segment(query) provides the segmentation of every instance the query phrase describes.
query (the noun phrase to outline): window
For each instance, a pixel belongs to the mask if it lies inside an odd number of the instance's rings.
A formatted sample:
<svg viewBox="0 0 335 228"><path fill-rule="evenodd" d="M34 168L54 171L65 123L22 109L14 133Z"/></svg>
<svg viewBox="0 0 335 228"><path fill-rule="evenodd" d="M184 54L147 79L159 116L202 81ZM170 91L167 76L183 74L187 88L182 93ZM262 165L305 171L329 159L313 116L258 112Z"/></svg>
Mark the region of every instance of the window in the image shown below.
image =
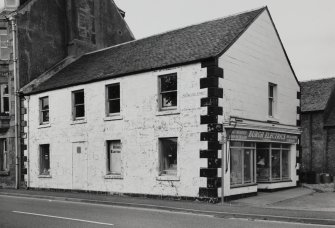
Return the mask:
<svg viewBox="0 0 335 228"><path fill-rule="evenodd" d="M264 182L279 181L286 180L290 178L289 171L289 157L290 145L277 143L257 143L257 182Z"/></svg>
<svg viewBox="0 0 335 228"><path fill-rule="evenodd" d="M231 186L242 185L250 184L255 183L255 163L254 165L255 159L255 143L247 142L239 142L231 141L230 146L230 178Z"/></svg>
<svg viewBox="0 0 335 228"><path fill-rule="evenodd" d="M49 122L49 98L47 97L43 97L41 98L40 99L40 124L45 124Z"/></svg>
<svg viewBox="0 0 335 228"><path fill-rule="evenodd" d="M8 36L7 29L0 29L0 60L9 60L10 58L10 49L8 47Z"/></svg>
<svg viewBox="0 0 335 228"><path fill-rule="evenodd" d="M84 90L80 90L72 92L73 106L73 118L74 120L79 119L81 119L85 117L85 113L84 96Z"/></svg>
<svg viewBox="0 0 335 228"><path fill-rule="evenodd" d="M107 86L106 88L107 102L106 106L107 108L107 115L112 115L119 114L120 112L120 84L118 83L114 84L112 84Z"/></svg>
<svg viewBox="0 0 335 228"><path fill-rule="evenodd" d="M4 114L8 115L9 113L9 97L8 84L3 84L1 85L0 86L0 94L1 98L0 103L1 103L0 108L2 110L0 110L2 114Z"/></svg>
<svg viewBox="0 0 335 228"><path fill-rule="evenodd" d="M40 175L50 175L50 148L49 144L43 144L45 145L40 145Z"/></svg>
<svg viewBox="0 0 335 228"><path fill-rule="evenodd" d="M160 108L161 110L170 109L175 109L177 106L177 74L167 74L169 75L165 75L159 76L159 80L160 98Z"/></svg>
<svg viewBox="0 0 335 228"><path fill-rule="evenodd" d="M160 175L165 175L176 176L177 174L177 138L162 138L160 139L159 140L159 151L160 171Z"/></svg>
<svg viewBox="0 0 335 228"><path fill-rule="evenodd" d="M275 116L276 106L276 90L277 86L275 84L271 83L269 83L268 93L269 99L268 97L269 101L268 109L269 107L268 114L270 117L274 117Z"/></svg>
<svg viewBox="0 0 335 228"><path fill-rule="evenodd" d="M121 155L122 145L120 140L115 140L113 141L107 141L107 174L120 175L121 175L121 171L122 167L121 162Z"/></svg>
<svg viewBox="0 0 335 228"><path fill-rule="evenodd" d="M8 157L9 159L8 155L7 140L5 139L0 139L0 172L3 171L8 171Z"/></svg>

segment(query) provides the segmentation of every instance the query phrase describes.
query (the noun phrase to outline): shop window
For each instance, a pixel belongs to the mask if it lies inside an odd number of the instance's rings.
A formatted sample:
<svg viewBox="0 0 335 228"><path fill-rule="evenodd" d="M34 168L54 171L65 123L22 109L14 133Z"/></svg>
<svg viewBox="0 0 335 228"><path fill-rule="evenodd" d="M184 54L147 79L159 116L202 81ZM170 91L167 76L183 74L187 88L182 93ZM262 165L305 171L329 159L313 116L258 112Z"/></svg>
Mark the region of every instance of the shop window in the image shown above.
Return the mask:
<svg viewBox="0 0 335 228"><path fill-rule="evenodd" d="M49 144L43 144L45 145L40 145L40 175L50 175L50 148Z"/></svg>
<svg viewBox="0 0 335 228"><path fill-rule="evenodd" d="M44 124L49 123L49 97L44 97L40 98L40 124Z"/></svg>
<svg viewBox="0 0 335 228"><path fill-rule="evenodd" d="M8 171L8 153L7 140L5 139L0 139L0 172L3 171Z"/></svg>
<svg viewBox="0 0 335 228"><path fill-rule="evenodd" d="M255 143L247 142L236 142L232 141L230 144L230 178L231 186L243 185L255 183L255 163L254 165L255 159Z"/></svg>
<svg viewBox="0 0 335 228"><path fill-rule="evenodd" d="M108 85L106 88L107 101L106 102L107 110L107 114L108 116L118 114L120 113L120 85L119 83L115 83L115 84Z"/></svg>
<svg viewBox="0 0 335 228"><path fill-rule="evenodd" d="M177 73L173 74L163 75L159 77L159 85L160 95L159 93L160 99L160 109L162 110L171 109L175 109L177 106Z"/></svg>
<svg viewBox="0 0 335 228"><path fill-rule="evenodd" d="M8 84L3 84L1 85L0 86L0 97L1 95L0 104L0 110L2 115L8 115L9 113L9 95Z"/></svg>
<svg viewBox="0 0 335 228"><path fill-rule="evenodd" d="M289 174L289 154L290 146L288 145L276 143L257 143L257 158L256 162L257 168L257 181L262 182L281 181L289 179L290 175Z"/></svg>
<svg viewBox="0 0 335 228"><path fill-rule="evenodd" d="M276 106L277 97L276 96L277 85L273 84L274 83L269 83L268 90L268 100L269 104L268 105L268 114L270 117L274 117L275 116Z"/></svg>
<svg viewBox="0 0 335 228"><path fill-rule="evenodd" d="M167 175L176 176L177 174L177 138L162 138L160 139L159 140L159 151L160 171L160 175Z"/></svg>
<svg viewBox="0 0 335 228"><path fill-rule="evenodd" d="M107 141L107 174L117 175L121 175L121 171L122 167L121 158L122 145L120 140L115 140L111 141Z"/></svg>
<svg viewBox="0 0 335 228"><path fill-rule="evenodd" d="M80 90L72 92L73 108L73 118L74 120L79 119L81 119L85 117L85 115L84 90Z"/></svg>

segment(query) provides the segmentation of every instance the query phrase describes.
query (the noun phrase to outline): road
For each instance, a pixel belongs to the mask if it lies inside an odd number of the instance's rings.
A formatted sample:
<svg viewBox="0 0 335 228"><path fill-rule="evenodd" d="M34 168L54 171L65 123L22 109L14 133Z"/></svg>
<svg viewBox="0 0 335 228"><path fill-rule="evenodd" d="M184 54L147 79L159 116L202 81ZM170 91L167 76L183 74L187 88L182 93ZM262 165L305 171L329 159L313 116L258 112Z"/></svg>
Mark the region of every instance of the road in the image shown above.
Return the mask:
<svg viewBox="0 0 335 228"><path fill-rule="evenodd" d="M285 227L287 228L328 227L332 226L312 225L291 223L264 221L258 221L242 219L232 219L218 218L214 216L152 209L146 209L84 203L20 197L12 196L0 196L0 228L31 228L37 228L41 227L46 228L59 227L64 228L69 227L73 228L80 227L103 227L137 228L141 227L146 228L154 227L165 228L180 227L191 228L214 227L233 228L237 227L260 228L280 228Z"/></svg>

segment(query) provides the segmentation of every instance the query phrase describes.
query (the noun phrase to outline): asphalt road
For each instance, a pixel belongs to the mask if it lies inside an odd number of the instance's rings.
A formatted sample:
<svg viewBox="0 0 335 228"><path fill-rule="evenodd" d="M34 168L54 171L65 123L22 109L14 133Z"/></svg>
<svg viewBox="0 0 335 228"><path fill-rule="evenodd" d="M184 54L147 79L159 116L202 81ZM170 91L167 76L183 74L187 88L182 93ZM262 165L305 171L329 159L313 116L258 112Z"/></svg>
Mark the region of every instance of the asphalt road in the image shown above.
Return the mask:
<svg viewBox="0 0 335 228"><path fill-rule="evenodd" d="M80 227L113 227L128 228L139 227L148 228L152 227L156 228L179 227L187 228L206 227L222 227L233 228L237 227L260 228L279 228L326 227L332 226L323 226L291 223L264 221L258 221L242 219L232 219L218 218L214 216L185 213L152 209L146 209L84 203L28 198L12 196L0 196L0 228L8 228L17 227L28 228L37 228L41 227L46 228L59 227L64 228L69 227L73 228Z"/></svg>

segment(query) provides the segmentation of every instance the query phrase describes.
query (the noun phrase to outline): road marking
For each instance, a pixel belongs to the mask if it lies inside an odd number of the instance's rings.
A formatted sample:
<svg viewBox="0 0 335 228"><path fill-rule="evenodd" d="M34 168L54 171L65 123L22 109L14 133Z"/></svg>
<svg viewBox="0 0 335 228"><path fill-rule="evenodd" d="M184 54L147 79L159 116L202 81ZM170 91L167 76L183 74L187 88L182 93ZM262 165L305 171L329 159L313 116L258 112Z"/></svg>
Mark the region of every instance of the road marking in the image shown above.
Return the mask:
<svg viewBox="0 0 335 228"><path fill-rule="evenodd" d="M66 220L77 221L82 222L95 224L102 225L110 226L114 226L114 224L98 222L94 221L78 219L65 217L57 216L55 216L43 214L32 213L19 211L11 211L14 213L30 215L44 217L54 218Z"/></svg>

